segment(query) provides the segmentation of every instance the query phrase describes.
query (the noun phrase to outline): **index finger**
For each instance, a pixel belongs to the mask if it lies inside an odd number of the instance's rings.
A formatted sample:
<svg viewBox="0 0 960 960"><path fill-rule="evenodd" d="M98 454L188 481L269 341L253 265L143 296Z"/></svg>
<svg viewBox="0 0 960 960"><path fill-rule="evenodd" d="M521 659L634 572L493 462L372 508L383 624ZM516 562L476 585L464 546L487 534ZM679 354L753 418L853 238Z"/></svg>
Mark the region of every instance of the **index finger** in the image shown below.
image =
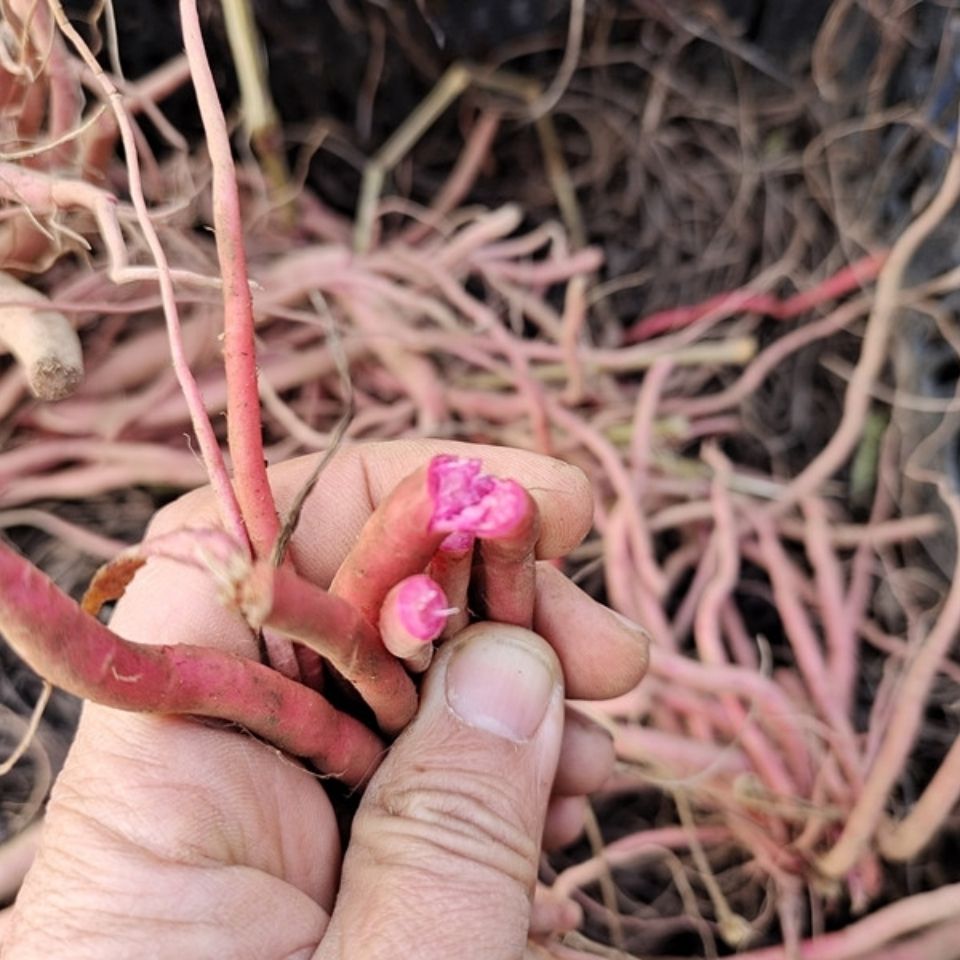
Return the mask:
<svg viewBox="0 0 960 960"><path fill-rule="evenodd" d="M588 479L578 468L544 455L502 447L437 440L399 440L346 446L328 465L306 503L290 546L302 576L326 587L376 507L400 481L436 455L446 453L481 459L486 470L498 477L515 480L527 489L538 505L542 524L536 552L539 559L558 557L570 551L587 534L592 521L593 503ZM209 488L190 493L161 511L151 526L151 536L187 525L195 526L216 521L216 506ZM283 517L314 466L318 454L293 459L272 467L268 473L278 508Z"/></svg>

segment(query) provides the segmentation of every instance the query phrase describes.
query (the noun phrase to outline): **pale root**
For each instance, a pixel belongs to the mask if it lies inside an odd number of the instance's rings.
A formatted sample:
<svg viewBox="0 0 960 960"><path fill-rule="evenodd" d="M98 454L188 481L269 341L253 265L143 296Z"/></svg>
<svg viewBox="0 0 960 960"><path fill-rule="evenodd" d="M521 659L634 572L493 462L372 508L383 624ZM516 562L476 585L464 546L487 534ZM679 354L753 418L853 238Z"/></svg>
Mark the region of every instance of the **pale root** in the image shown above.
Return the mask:
<svg viewBox="0 0 960 960"><path fill-rule="evenodd" d="M64 315L52 309L46 296L4 272L0 271L0 342L7 347L25 371L30 388L37 397L44 400L59 400L72 393L83 378L83 359L78 335Z"/></svg>

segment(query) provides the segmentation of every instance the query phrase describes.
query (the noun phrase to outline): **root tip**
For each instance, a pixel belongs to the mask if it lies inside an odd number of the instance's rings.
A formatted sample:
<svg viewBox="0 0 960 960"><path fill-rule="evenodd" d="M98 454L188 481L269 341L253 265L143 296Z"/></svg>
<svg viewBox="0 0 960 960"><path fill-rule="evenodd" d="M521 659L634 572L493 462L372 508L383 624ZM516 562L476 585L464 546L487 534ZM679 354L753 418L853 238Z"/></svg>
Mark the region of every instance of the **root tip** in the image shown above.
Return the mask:
<svg viewBox="0 0 960 960"><path fill-rule="evenodd" d="M79 385L83 378L83 369L73 365L64 364L59 358L49 357L36 362L29 370L28 379L30 389L38 399L49 401L61 400L71 395Z"/></svg>

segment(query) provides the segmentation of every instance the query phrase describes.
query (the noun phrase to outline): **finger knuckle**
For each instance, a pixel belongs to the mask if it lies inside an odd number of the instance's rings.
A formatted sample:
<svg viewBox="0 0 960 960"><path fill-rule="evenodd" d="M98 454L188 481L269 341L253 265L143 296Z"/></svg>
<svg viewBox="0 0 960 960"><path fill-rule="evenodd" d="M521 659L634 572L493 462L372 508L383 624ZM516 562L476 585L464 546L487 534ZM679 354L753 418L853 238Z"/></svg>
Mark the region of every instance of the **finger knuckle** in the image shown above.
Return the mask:
<svg viewBox="0 0 960 960"><path fill-rule="evenodd" d="M494 776L478 777L473 770L469 774L448 768L442 771L422 772L414 779L382 790L366 812L370 835L385 837L408 859L423 857L425 862L435 862L439 853L447 866L456 861L492 869L526 887L534 882L540 839L532 837L519 804L508 785Z"/></svg>

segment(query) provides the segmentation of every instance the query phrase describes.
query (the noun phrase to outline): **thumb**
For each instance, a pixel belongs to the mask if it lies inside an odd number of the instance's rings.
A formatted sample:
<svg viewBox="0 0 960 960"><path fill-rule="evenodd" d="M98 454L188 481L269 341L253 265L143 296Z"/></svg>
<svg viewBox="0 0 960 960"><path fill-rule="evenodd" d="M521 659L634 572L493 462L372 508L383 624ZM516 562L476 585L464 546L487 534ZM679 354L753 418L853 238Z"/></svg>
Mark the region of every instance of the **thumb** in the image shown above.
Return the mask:
<svg viewBox="0 0 960 960"><path fill-rule="evenodd" d="M443 646L425 681L419 713L376 773L359 808L345 859L339 898L317 958L416 957L420 960L512 960L523 956L540 853L540 840L561 742L563 719L562 669L549 645L535 634L518 627L487 623L473 625Z"/></svg>

